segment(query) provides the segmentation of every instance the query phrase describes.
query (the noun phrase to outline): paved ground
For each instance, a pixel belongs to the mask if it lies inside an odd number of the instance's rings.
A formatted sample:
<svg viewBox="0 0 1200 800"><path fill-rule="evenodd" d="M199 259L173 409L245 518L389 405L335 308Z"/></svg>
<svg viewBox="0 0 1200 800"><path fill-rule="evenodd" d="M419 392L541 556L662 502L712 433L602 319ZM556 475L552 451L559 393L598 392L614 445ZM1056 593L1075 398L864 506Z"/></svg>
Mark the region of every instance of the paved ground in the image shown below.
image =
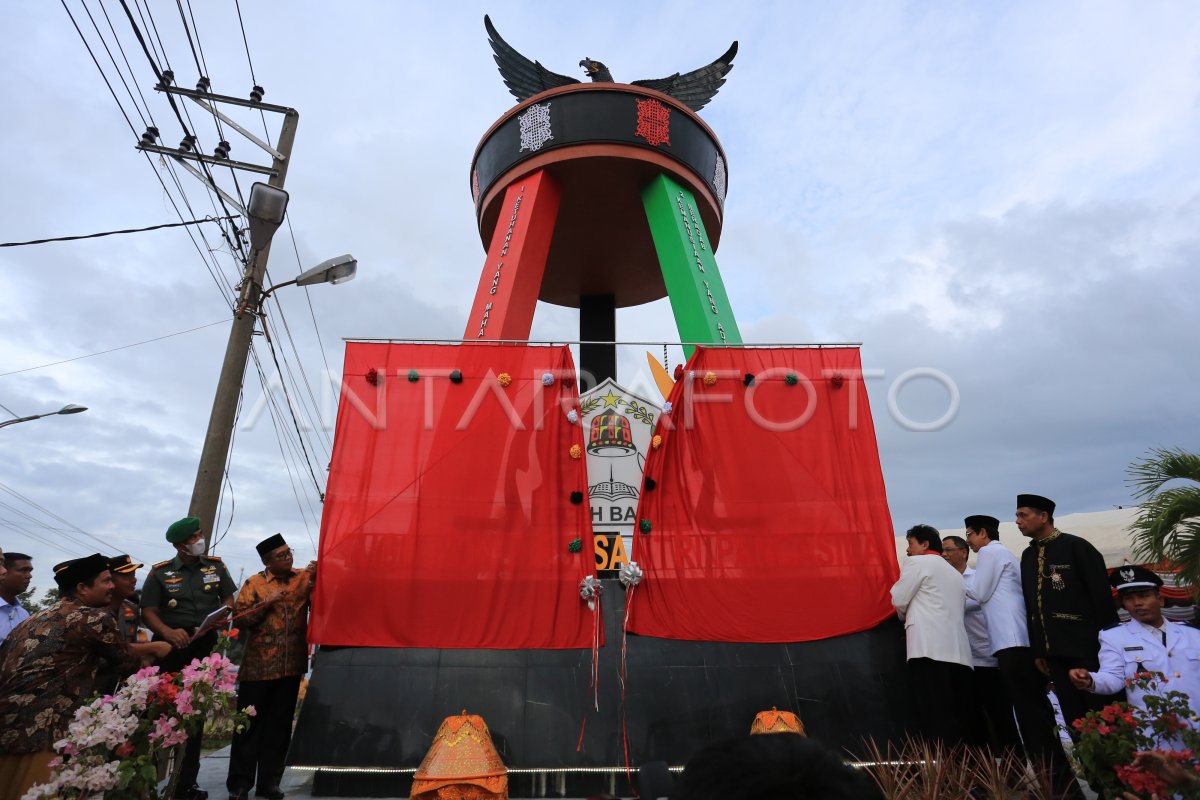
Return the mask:
<svg viewBox="0 0 1200 800"><path fill-rule="evenodd" d="M230 747L226 747L206 754L201 758L198 782L201 787L209 792L210 800L223 800L229 796L225 784L228 768ZM311 798L312 772L287 769L281 787L288 798Z"/></svg>
<svg viewBox="0 0 1200 800"><path fill-rule="evenodd" d="M209 792L210 800L224 800L228 797L225 783L228 767L229 747L207 753L202 757L198 782L202 788ZM289 799L312 798L312 773L288 768L285 772L281 787ZM1096 794L1084 785L1084 792L1087 800L1095 800ZM581 798L559 798L559 800L584 800ZM368 800L365 798L350 798L346 800Z"/></svg>
<svg viewBox="0 0 1200 800"><path fill-rule="evenodd" d="M228 769L230 747L206 753L201 760L198 781L201 787L209 792L209 800L224 800L228 797L225 781ZM312 798L312 772L289 768L285 772L281 787L289 799ZM560 798L557 800L584 800L581 798ZM364 798L351 798L347 800L367 800Z"/></svg>

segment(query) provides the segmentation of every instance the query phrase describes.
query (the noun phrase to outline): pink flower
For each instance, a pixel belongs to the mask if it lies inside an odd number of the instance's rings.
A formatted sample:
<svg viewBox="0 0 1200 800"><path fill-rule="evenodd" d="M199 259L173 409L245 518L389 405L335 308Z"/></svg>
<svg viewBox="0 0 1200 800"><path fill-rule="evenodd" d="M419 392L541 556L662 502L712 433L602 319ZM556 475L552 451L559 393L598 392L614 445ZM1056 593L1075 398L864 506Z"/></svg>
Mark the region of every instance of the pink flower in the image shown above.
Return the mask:
<svg viewBox="0 0 1200 800"><path fill-rule="evenodd" d="M180 714L189 715L195 713L195 709L192 704L193 700L193 694L191 689L185 688L177 693L174 699L176 709Z"/></svg>
<svg viewBox="0 0 1200 800"><path fill-rule="evenodd" d="M147 666L138 671L131 676L131 680L139 681L158 675L160 667L156 666Z"/></svg>

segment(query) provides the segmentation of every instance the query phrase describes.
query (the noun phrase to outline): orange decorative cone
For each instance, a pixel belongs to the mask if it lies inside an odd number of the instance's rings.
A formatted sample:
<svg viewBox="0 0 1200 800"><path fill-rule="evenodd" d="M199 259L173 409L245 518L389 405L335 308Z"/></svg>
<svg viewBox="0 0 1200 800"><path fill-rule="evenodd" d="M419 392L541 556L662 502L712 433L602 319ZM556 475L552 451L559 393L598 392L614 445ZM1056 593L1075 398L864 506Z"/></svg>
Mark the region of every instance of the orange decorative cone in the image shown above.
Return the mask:
<svg viewBox="0 0 1200 800"><path fill-rule="evenodd" d="M787 733L796 734L806 736L804 725L796 714L786 711L779 711L774 707L769 711L758 712L753 722L749 733L753 734L764 734Z"/></svg>
<svg viewBox="0 0 1200 800"><path fill-rule="evenodd" d="M414 800L508 800L507 770L494 747L488 728L481 716L467 714L465 710L459 715L447 717L442 723L429 750L415 773L410 796Z"/></svg>

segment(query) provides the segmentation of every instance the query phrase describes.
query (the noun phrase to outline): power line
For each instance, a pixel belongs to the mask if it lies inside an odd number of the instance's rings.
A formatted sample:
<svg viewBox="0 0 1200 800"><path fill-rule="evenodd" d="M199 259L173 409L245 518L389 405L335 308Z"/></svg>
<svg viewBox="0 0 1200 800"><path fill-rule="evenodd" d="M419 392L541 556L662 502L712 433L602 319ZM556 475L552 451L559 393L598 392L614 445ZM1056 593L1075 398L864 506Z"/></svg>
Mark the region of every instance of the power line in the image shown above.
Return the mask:
<svg viewBox="0 0 1200 800"><path fill-rule="evenodd" d="M154 57L150 59L155 65L156 74L159 69L158 60L166 64L165 49L161 57L153 39L150 39L150 48L154 50ZM139 0L135 0L135 6L137 7L139 18L141 18L143 26L146 26L148 31L150 29L146 22L146 17L143 13L141 4ZM147 14L148 12L148 4L147 6ZM169 69L169 62L167 65Z"/></svg>
<svg viewBox="0 0 1200 800"><path fill-rule="evenodd" d="M99 39L117 72L119 78L126 90L134 107L142 122L143 126L147 125L146 118L142 114L141 109L137 104L137 102L116 61L94 18L85 0L80 0L81 5L85 11L95 30Z"/></svg>
<svg viewBox="0 0 1200 800"><path fill-rule="evenodd" d="M245 28L240 7L240 0L235 0L235 6L237 13L239 25L241 29L242 36L251 76L254 85L258 85L251 57Z"/></svg>
<svg viewBox="0 0 1200 800"><path fill-rule="evenodd" d="M324 346L311 299L309 287L303 287L319 349L325 368L325 374L333 395L336 399L338 392L326 355ZM297 245L293 227L289 215L285 216L299 272L304 271Z"/></svg>
<svg viewBox="0 0 1200 800"><path fill-rule="evenodd" d="M133 17L126 0L119 0L126 14L127 18L160 85L167 88L174 79L173 75L162 72L151 54L144 37ZM203 149L198 137L189 129L195 127L186 108L181 112L174 96L168 92L166 99L184 132L185 140L191 140L198 151ZM199 168L205 177L206 188L212 201L212 191L217 185L207 164L203 161L199 161ZM232 249L239 252L244 261L247 257L240 239L236 237L236 230L232 239L222 226L223 236ZM223 198L218 191L216 198L226 216L232 216ZM147 13L154 27L155 35L159 35L152 13L147 5ZM184 18L183 24L190 43L191 33ZM165 57L165 50L159 37L159 44ZM200 69L199 58L196 67ZM188 121L183 120L186 114ZM180 9L182 19L182 7Z"/></svg>
<svg viewBox="0 0 1200 800"><path fill-rule="evenodd" d="M299 372L304 384L309 404L303 407L311 427L321 432L317 439L326 453L326 462L328 460L332 444L328 437L320 411L320 407L310 382L297 346L293 337L278 295L274 295L274 299L279 319L283 322L284 330L292 351L295 355ZM301 394L299 385L288 361L285 353L284 363L288 369L288 375L297 394ZM278 338L278 324L275 324L276 338ZM310 406L313 413L309 413Z"/></svg>
<svg viewBox="0 0 1200 800"><path fill-rule="evenodd" d="M191 32L180 0L176 0L177 6L186 37L192 53L196 67L199 73L200 77L207 77L207 71L201 64L201 60L197 53L196 45L193 41Z"/></svg>
<svg viewBox="0 0 1200 800"><path fill-rule="evenodd" d="M85 46L97 69L100 73L113 98L126 121L135 138L139 135L135 127L130 120L106 75L74 17L64 0L59 0L66 11Z"/></svg>
<svg viewBox="0 0 1200 800"><path fill-rule="evenodd" d="M0 378L12 375L59 365L118 351L170 338L221 324L227 324L229 320L223 319L214 322L188 329L121 346L45 364L24 368L3 373L0 373Z"/></svg>
<svg viewBox="0 0 1200 800"><path fill-rule="evenodd" d="M36 542L47 545L59 551L72 558L79 557L87 553L88 548L80 548L75 550L71 550L56 542L34 532L20 524L8 519L0 519L0 525L5 527L12 532L22 534Z"/></svg>
<svg viewBox="0 0 1200 800"><path fill-rule="evenodd" d="M35 502L7 485L0 483L0 489L6 492L41 512L52 519L69 527L72 531L80 534L97 543L110 552L116 552L108 549L115 548L115 545L88 532Z"/></svg>
<svg viewBox="0 0 1200 800"><path fill-rule="evenodd" d="M284 392L284 396L296 431L298 440L304 453L304 460L319 496L324 500L324 493L312 467L312 462L297 419L291 397L287 390L286 383L281 380L281 386ZM268 340L268 347L277 371L279 372L282 378L282 373L273 343Z"/></svg>
<svg viewBox="0 0 1200 800"><path fill-rule="evenodd" d="M88 53L110 92L113 98L135 137L137 137L138 133L132 124L113 88L86 38L66 4L65 0L60 0ZM162 186L165 193L170 201L181 221L185 220L183 215L158 171L154 169L153 164L150 159L148 154L143 153L152 170ZM159 74L157 65L146 46L145 42L136 26L133 22L132 17L124 0L121 0L122 4L138 38L142 45L144 50L154 69L156 74ZM207 258L196 241L189 230L188 232L189 238L207 265L207 259L211 257L211 249L202 231L200 232L201 238L205 243L209 254ZM196 216L187 199L186 194L173 170L171 170L172 176L180 192L185 204L192 213L192 217ZM217 276L210 267L209 271L220 288L220 282ZM232 300L228 300L231 310L233 307ZM216 272L220 272L219 266ZM153 118L151 114L151 120L153 123ZM216 266L215 260L213 266Z"/></svg>
<svg viewBox="0 0 1200 800"><path fill-rule="evenodd" d="M44 535L35 533L25 525L31 523L47 532L56 536L79 551L76 555L85 555L90 551L94 551L95 546L73 536L64 529L53 527L22 510L5 502L0 501L0 509L8 511L22 518L27 522L18 522L10 518L4 521L12 528L18 529L35 540L56 546L66 552L65 548L47 539Z"/></svg>
<svg viewBox="0 0 1200 800"><path fill-rule="evenodd" d="M108 25L111 33L127 69L132 83L137 90L138 95L141 99L142 105L146 110L146 114L150 119L152 126L154 123L153 115L150 111L149 103L147 102L133 69L125 52L119 36L104 4L104 0L98 0L99 5ZM117 72L120 73L119 67Z"/></svg>
<svg viewBox="0 0 1200 800"><path fill-rule="evenodd" d="M221 219L237 219L231 216L222 218L208 217L175 223L168 223L139 228L122 229L83 235L77 235L49 238L20 242L0 243L0 247L14 247L34 245L56 242L72 241L105 237L116 235L152 231L161 229L190 226L210 222L217 222Z"/></svg>
<svg viewBox="0 0 1200 800"><path fill-rule="evenodd" d="M253 347L251 353L267 403L269 414L275 433L280 452L289 480L306 533L315 550L316 548L308 523L308 517L305 513L305 503L309 504L309 513L315 522L319 522L319 516L312 507L310 497L305 493L303 503L297 485L299 469L298 461L299 457L292 439L284 436L280 420L282 413L278 408L274 397L270 393L267 379L257 352ZM287 450L291 450L292 454L290 461ZM297 466L293 476L293 464ZM284 446L286 440L287 451Z"/></svg>

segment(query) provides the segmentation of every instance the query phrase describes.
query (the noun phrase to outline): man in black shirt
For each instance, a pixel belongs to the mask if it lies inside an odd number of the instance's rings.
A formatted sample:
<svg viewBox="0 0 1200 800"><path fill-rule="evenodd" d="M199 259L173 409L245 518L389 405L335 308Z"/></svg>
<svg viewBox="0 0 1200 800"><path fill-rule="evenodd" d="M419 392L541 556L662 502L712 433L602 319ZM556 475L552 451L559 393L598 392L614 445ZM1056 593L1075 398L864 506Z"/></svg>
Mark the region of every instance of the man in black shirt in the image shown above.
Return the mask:
<svg viewBox="0 0 1200 800"><path fill-rule="evenodd" d="M1069 678L1070 670L1080 668L1094 671L1098 669L1099 631L1119 623L1103 558L1096 548L1083 538L1059 531L1054 525L1055 502L1038 495L1022 494L1017 497L1016 524L1021 533L1032 540L1022 555L1021 570L1031 649L1036 664L1052 681L1069 733L1076 735L1071 723L1091 710L1098 710L1113 700L1078 690Z"/></svg>

